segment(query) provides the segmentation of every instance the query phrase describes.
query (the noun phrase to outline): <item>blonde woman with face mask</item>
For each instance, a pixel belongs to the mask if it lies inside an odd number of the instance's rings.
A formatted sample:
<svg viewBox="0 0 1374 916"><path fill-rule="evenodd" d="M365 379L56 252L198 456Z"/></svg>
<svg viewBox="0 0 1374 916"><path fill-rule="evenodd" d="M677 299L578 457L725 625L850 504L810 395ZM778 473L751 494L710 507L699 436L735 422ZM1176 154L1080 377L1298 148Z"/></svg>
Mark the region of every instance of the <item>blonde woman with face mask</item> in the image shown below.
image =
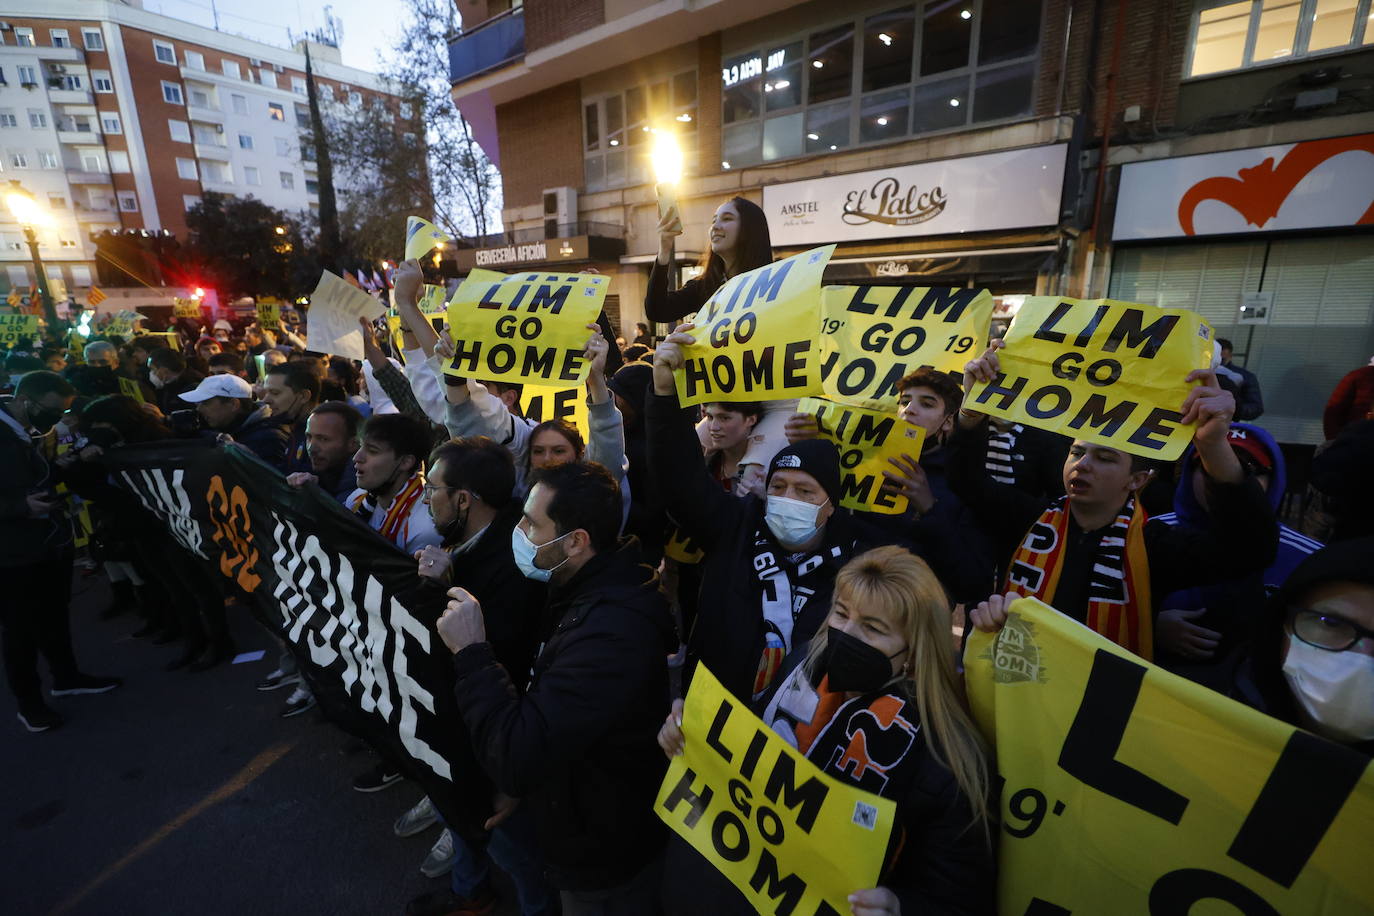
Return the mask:
<svg viewBox="0 0 1374 916"><path fill-rule="evenodd" d="M763 713L764 721L830 776L897 802L898 816L877 888L856 888L848 899L854 916L896 916L903 913L994 913L995 875L990 806L990 766L986 747L964 705L954 661L949 602L943 588L925 562L898 546L871 549L848 562L837 575L829 616L811 644L806 660L785 677ZM718 915L753 912L746 900L690 848L675 841L668 852L664 899L669 913L708 912ZM659 744L669 756L683 752L686 741L702 739L681 732L679 700L659 733Z"/></svg>

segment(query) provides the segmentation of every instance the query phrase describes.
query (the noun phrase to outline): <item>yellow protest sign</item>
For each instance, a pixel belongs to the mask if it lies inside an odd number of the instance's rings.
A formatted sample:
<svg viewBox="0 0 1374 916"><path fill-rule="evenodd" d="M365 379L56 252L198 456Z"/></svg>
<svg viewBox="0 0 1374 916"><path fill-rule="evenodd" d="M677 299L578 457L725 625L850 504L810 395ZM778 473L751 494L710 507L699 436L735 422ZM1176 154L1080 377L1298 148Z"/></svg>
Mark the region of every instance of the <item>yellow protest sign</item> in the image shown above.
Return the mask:
<svg viewBox="0 0 1374 916"><path fill-rule="evenodd" d="M685 701L682 725L685 753L671 760L654 807L658 815L734 884L760 913L849 913L848 894L876 886L896 812L894 803L826 775L724 689L704 665L698 665Z"/></svg>
<svg viewBox="0 0 1374 916"><path fill-rule="evenodd" d="M1179 426L1179 409L1190 387L1184 380L1191 370L1210 366L1213 352L1213 330L1196 312L1116 301L1028 297L1011 323L999 356L1002 372L994 382L976 384L967 403L971 409L1132 453L1167 461L1177 459L1191 439L1192 428Z"/></svg>
<svg viewBox="0 0 1374 916"><path fill-rule="evenodd" d="M545 386L525 385L522 390L521 398L524 416L537 422L553 419L561 419L573 424L579 430L585 442L590 436L590 423L585 388L577 387L561 388Z"/></svg>
<svg viewBox="0 0 1374 916"><path fill-rule="evenodd" d="M799 403L798 412L814 415L822 438L834 442L839 450L841 471L841 505L848 508L884 514L901 514L907 510L908 498L882 490L883 471L896 471L888 459L906 455L918 461L922 448L925 430L901 419L895 411L883 412L839 404L817 398L803 398Z"/></svg>
<svg viewBox="0 0 1374 916"><path fill-rule="evenodd" d="M200 314L201 300L193 298L187 298L173 297L173 318L199 318Z"/></svg>
<svg viewBox="0 0 1374 916"><path fill-rule="evenodd" d="M515 383L541 384L556 387L581 386L590 368L583 358L590 332L586 326L598 320L610 281L604 275L588 274L526 273L509 275L474 269L458 288L448 305L448 323L454 342L455 356L444 369L451 376Z"/></svg>
<svg viewBox="0 0 1374 916"><path fill-rule="evenodd" d="M262 297L255 302L258 324L261 329L280 330L281 302L273 297Z"/></svg>
<svg viewBox="0 0 1374 916"><path fill-rule="evenodd" d="M37 315L19 314L0 314L0 345L12 347L22 340L36 338L39 333L39 319Z"/></svg>
<svg viewBox="0 0 1374 916"><path fill-rule="evenodd" d="M694 316L696 343L683 349L685 367L674 374L680 403L684 406L712 402L751 401L795 398L820 393L819 360L814 338L820 315L819 286L821 278L835 245L810 250L727 279Z"/></svg>
<svg viewBox="0 0 1374 916"><path fill-rule="evenodd" d="M414 216L408 217L404 247L404 256L406 260L416 259L426 254L440 244L450 242L451 238L428 221Z"/></svg>
<svg viewBox="0 0 1374 916"><path fill-rule="evenodd" d="M999 871L999 911L1007 916L1033 912L1333 914L1369 912L1374 891L1369 874L1368 843L1374 832L1374 775L1366 756L1299 730L1152 665L1032 598L1013 602L1006 627L996 635L974 632L965 651L966 680L972 710L985 735L994 740L1003 789Z"/></svg>
<svg viewBox="0 0 1374 916"><path fill-rule="evenodd" d="M964 364L984 351L993 307L993 297L985 290L941 287L829 286L822 289L821 335L819 339L822 386L826 398L872 409L897 409L897 381L916 369L927 365L941 371L962 373Z"/></svg>
<svg viewBox="0 0 1374 916"><path fill-rule="evenodd" d="M141 404L145 403L145 399L142 391L141 386L137 380L121 376L118 379L121 394L132 398Z"/></svg>

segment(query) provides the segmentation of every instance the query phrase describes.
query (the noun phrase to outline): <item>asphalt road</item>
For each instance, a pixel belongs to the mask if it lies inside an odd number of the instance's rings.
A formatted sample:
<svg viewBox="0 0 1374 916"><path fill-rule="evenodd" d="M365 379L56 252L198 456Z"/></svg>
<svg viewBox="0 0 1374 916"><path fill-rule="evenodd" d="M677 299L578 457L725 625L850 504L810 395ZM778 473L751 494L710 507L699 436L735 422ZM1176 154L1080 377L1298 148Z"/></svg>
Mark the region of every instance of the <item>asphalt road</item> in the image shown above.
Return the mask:
<svg viewBox="0 0 1374 916"><path fill-rule="evenodd" d="M375 762L370 751L332 725L316 709L288 720L277 716L290 688L260 693L253 686L275 666L274 643L246 613L231 607L231 626L241 652L265 648L264 659L195 673L163 671L177 651L127 637L139 623L130 615L102 623L97 614L109 601L104 576L84 576L78 571L71 613L77 655L85 671L124 677L124 687L105 695L49 699L67 722L61 729L33 736L22 728L7 690L0 702L0 912L9 916L36 914L200 914L382 914L403 912L406 900L446 885L447 879L427 879L418 868L439 828L408 839L394 837L391 823L424 793L410 781L370 795L352 790L352 779ZM498 876L502 915L517 912L508 883Z"/></svg>

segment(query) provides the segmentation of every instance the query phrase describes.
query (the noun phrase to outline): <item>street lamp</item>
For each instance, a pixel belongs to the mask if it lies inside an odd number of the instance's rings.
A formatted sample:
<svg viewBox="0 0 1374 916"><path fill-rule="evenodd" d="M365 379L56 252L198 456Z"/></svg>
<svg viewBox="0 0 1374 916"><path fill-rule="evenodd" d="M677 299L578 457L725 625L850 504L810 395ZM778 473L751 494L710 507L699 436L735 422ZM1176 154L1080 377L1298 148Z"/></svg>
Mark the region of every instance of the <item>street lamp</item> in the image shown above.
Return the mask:
<svg viewBox="0 0 1374 916"><path fill-rule="evenodd" d="M651 161L655 177L659 215L661 220L669 213L677 210L676 187L680 181L683 169L683 155L674 134L668 129L655 130L651 156ZM677 269L675 247L675 240L671 240L670 247L668 289L675 289L677 285Z"/></svg>
<svg viewBox="0 0 1374 916"><path fill-rule="evenodd" d="M32 195L22 187L18 180L11 180L9 190L6 195L6 203L16 221L20 224L28 245L35 273L35 283L49 328L55 332L60 326L49 289L45 270L38 247L38 241L34 226L47 223L46 215L41 211Z"/></svg>

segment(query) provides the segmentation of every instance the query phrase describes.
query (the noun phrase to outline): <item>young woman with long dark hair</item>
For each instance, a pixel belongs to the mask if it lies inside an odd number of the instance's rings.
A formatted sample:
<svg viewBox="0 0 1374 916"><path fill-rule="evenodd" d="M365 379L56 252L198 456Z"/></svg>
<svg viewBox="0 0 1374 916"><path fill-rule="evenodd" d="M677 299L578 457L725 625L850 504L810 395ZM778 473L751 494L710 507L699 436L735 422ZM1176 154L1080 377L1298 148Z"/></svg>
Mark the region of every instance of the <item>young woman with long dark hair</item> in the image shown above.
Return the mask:
<svg viewBox="0 0 1374 916"><path fill-rule="evenodd" d="M668 290L669 264L674 241L682 232L682 223L675 205L659 221L660 249L652 269L645 301L645 313L652 321L676 324L684 317L695 312L730 278L773 262L771 241L766 216L759 206L742 197L735 196L721 204L712 217L708 246L701 260L702 273L676 290ZM746 477L754 483L754 492L761 493L762 472L776 452L787 445L784 426L798 403L795 399L764 402L764 414L755 427L744 457L738 462ZM709 453L714 449L704 419L697 427L703 450Z"/></svg>

